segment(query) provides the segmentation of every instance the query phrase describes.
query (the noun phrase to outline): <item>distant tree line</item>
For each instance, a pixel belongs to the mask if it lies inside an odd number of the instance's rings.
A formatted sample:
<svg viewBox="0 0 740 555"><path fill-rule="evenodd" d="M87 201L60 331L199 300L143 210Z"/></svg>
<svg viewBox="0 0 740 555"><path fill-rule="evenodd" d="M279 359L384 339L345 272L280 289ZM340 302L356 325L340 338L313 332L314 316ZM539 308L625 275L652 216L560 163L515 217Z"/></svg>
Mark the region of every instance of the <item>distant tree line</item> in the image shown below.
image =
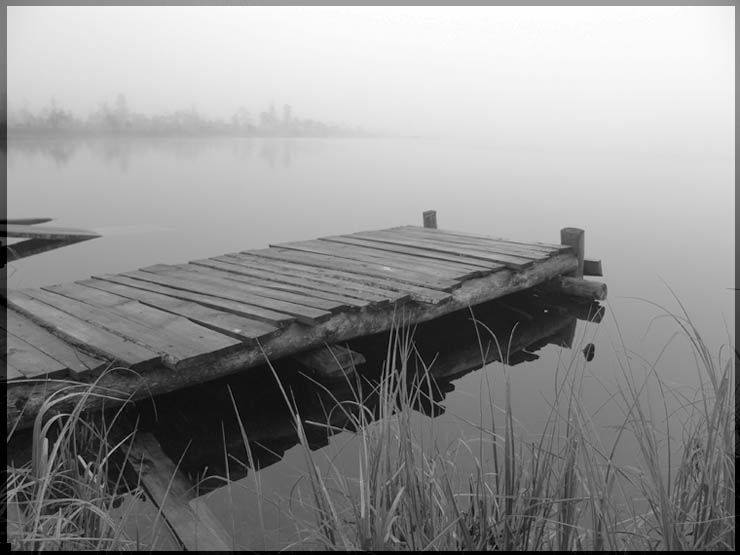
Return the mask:
<svg viewBox="0 0 740 555"><path fill-rule="evenodd" d="M60 106L53 100L37 114L25 108L8 111L3 101L3 121L7 110L7 135L38 134L84 134L168 136L224 135L231 136L321 137L340 136L348 137L369 136L369 134L358 127L327 124L314 120L295 117L290 105L285 104L279 116L273 103L267 111L261 112L256 120L246 108L240 108L228 119L205 117L194 108L177 110L168 114L150 116L134 112L130 109L125 95L119 94L112 106L104 102L84 119Z"/></svg>

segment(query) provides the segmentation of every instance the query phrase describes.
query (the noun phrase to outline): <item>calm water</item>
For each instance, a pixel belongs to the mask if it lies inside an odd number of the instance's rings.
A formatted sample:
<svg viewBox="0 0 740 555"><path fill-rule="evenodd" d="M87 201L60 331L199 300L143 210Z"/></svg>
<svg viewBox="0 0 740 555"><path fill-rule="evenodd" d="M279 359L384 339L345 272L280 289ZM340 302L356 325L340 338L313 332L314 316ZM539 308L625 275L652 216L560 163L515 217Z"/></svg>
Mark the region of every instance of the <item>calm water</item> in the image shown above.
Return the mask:
<svg viewBox="0 0 740 555"><path fill-rule="evenodd" d="M156 263L174 263L276 243L421 222L422 210L437 209L439 227L526 240L557 242L561 227L574 226L586 229L586 256L602 259L609 292L607 316L600 326L579 324L577 335L595 343L598 356L589 366L583 402L595 409L608 397L604 389L620 375L618 358L625 359L622 339L637 367L641 357L653 362L676 329L648 300L678 311L667 285L679 296L714 353L734 335L734 155L636 150L575 152L564 149L512 150L481 142L398 139L349 140L145 139L79 141L11 140L7 153L8 217L54 217L53 225L96 229L104 237L10 264L7 279L9 288L32 287L128 270ZM259 523L252 476L211 494L206 501L246 547L281 546L289 534L275 531L290 524L272 507L264 507L265 525ZM525 432L536 434L547 414L544 399L550 394L559 358L573 355L551 345L543 350L539 360L517 366L511 374L515 411ZM451 442L467 429L462 419L479 419L479 391L484 376L502 381L501 365L492 365L458 379L445 399L446 413L435 420L439 441ZM280 462L257 473L266 499L285 499L303 468L300 452L291 447ZM691 353L679 337L662 357L658 368L662 376L677 387L696 386L697 378ZM322 451L354 470L351 434L340 434ZM619 411L606 405L596 417L601 424L619 424Z"/></svg>

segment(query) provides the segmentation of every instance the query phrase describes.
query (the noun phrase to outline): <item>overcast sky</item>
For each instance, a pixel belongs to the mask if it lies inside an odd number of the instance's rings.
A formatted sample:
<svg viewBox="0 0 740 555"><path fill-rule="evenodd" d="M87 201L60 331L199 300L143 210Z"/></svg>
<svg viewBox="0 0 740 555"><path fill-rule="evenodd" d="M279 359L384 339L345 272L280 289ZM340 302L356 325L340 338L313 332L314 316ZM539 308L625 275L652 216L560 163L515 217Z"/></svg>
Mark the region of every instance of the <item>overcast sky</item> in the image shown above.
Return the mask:
<svg viewBox="0 0 740 555"><path fill-rule="evenodd" d="M409 7L7 7L7 77L10 108L40 109L51 100L82 115L104 100L113 102L118 92L125 93L133 110L150 113L192 106L211 116L228 116L242 105L255 115L274 101L278 108L288 102L298 116L406 134L493 135L503 130L521 137L556 132L585 139L595 134L645 134L652 140L668 139L688 129L710 140L728 140L734 129L734 7Z"/></svg>

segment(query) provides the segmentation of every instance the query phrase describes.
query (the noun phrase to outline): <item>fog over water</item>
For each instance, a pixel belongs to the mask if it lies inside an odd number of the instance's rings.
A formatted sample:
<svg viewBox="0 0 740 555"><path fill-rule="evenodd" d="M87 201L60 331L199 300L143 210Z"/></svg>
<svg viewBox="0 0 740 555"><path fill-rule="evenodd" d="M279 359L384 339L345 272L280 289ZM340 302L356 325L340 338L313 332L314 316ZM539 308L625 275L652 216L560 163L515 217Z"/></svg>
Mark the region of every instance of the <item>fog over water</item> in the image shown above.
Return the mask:
<svg viewBox="0 0 740 555"><path fill-rule="evenodd" d="M8 7L8 94L10 108L40 109L52 100L78 113L86 113L123 92L134 110L152 114L193 106L205 114L227 117L243 106L255 113L273 103L290 103L298 113L321 120L346 123L395 134L488 138L507 145L557 145L568 148L637 149L665 152L707 150L729 152L734 128L734 12L732 7L406 7Z"/></svg>

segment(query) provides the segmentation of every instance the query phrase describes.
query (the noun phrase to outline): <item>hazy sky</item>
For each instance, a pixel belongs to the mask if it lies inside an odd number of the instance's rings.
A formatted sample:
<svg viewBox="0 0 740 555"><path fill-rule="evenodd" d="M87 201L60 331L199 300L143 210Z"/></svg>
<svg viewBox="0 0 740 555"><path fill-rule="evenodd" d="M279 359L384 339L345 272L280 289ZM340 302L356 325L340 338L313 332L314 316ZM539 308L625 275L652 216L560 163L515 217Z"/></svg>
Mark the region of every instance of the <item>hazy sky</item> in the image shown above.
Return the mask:
<svg viewBox="0 0 740 555"><path fill-rule="evenodd" d="M687 130L710 141L727 141L734 132L734 7L331 7L7 7L7 76L10 107L42 108L50 99L83 115L104 100L113 101L119 91L126 95L133 110L149 113L194 106L208 115L228 116L242 105L255 115L274 101L278 107L290 102L296 115L407 134L438 134L488 136L504 132L520 138L553 134L564 139L593 140L594 134L650 141L672 140Z"/></svg>

